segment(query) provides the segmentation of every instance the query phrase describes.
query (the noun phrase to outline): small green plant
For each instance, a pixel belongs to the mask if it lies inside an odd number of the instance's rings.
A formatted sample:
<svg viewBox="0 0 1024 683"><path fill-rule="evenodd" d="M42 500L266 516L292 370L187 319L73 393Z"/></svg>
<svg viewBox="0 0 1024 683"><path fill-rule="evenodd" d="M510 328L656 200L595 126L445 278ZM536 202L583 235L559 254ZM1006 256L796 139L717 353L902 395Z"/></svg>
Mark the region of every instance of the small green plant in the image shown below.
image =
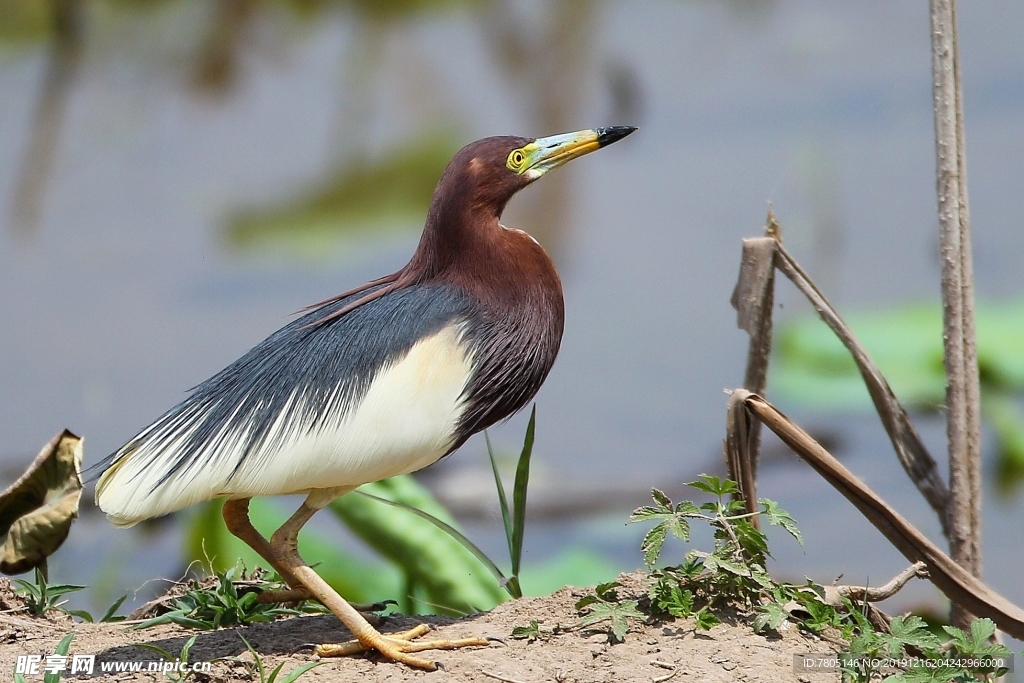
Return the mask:
<svg viewBox="0 0 1024 683"><path fill-rule="evenodd" d="M67 656L70 646L75 634L69 633L64 636L55 649L54 654L56 655ZM57 670L44 671L43 683L59 683L61 676L61 672ZM27 679L21 673L14 672L14 683L28 683Z"/></svg>
<svg viewBox="0 0 1024 683"><path fill-rule="evenodd" d="M850 642L850 646L843 655L843 670L846 681L866 682L890 673L884 680L888 683L944 683L948 681L974 682L991 681L1007 673L1007 669L998 665L999 659L1008 657L1012 654L1008 648L992 641L996 625L989 619L978 619L973 622L969 633L949 625L941 626L948 638L944 640L930 630L924 620L914 615L892 618L889 634L868 628L862 629ZM911 661L911 665L895 672L882 670L878 663L881 658Z"/></svg>
<svg viewBox="0 0 1024 683"><path fill-rule="evenodd" d="M599 623L608 622L609 636L609 642L622 642L629 628L630 620L634 619L644 621L648 616L639 611L637 600L621 600L616 590L621 584L615 581L597 585L594 594L586 596L577 602L575 606L577 610L585 612L578 628L587 629Z"/></svg>
<svg viewBox="0 0 1024 683"><path fill-rule="evenodd" d="M64 636L55 649L54 654L63 656L67 656L72 641L75 635L74 633L69 633ZM59 683L61 676L60 671L49 671L44 674L43 683Z"/></svg>
<svg viewBox="0 0 1024 683"><path fill-rule="evenodd" d="M773 501L761 498L762 511L755 513L745 513L742 501L727 499L739 492L736 482L703 474L687 486L715 496L715 500L699 505L687 500L675 505L664 493L656 489L651 492L655 505L638 508L629 519L629 523L657 521L657 525L646 534L641 546L647 566L652 569L661 555L668 534L689 542L689 520L703 520L714 529L715 548L709 553L690 549L680 565L654 570L648 596L653 613L679 618L694 616L699 628L707 629L719 622L712 611L717 607L732 604L750 610L760 605L762 594L774 585L765 567L769 555L767 539L750 520L757 515L787 530L802 546L802 538L793 518ZM782 618L776 610L764 616L758 624L781 623Z"/></svg>
<svg viewBox="0 0 1024 683"><path fill-rule="evenodd" d="M840 654L844 681L863 683L884 678L887 683L935 683L950 681L991 681L1007 672L991 659L1011 655L1008 649L991 641L996 625L988 619L975 620L969 633L951 626L943 626L946 641L928 629L924 620L916 616L896 616L885 631L876 629L863 611L865 607L845 597L828 601L823 587L810 581L803 585L783 584L773 581L766 570L766 559L770 556L766 537L750 522L755 515L785 529L802 545L803 541L794 519L773 501L760 498L761 511L745 514L742 502L727 499L739 492L737 484L704 474L688 485L716 498L700 506L687 500L675 505L662 491L652 490L654 505L637 508L629 522L657 521L642 542L642 552L651 571L646 599L623 601L605 586L578 603L578 608L599 604L601 615L619 614L616 633L613 627L613 640L622 640L632 618L693 618L697 629L707 629L720 621L715 613L727 607L749 620L755 632L780 631L787 622L841 645L845 651ZM678 565L654 569L669 535L689 542L691 520L702 520L714 528L714 549L709 553L691 549ZM881 661L902 661L908 665L897 670L882 670ZM596 614L593 608L585 620Z"/></svg>
<svg viewBox="0 0 1024 683"><path fill-rule="evenodd" d="M244 662L251 674L257 675L260 683L293 683L300 677L312 669L323 664L325 662L310 662L297 666L278 680L284 666L284 662L279 663L268 675L261 656L244 637L239 635L253 659L253 663Z"/></svg>
<svg viewBox="0 0 1024 683"><path fill-rule="evenodd" d="M546 640L552 636L560 634L565 630L560 624L556 624L552 629L545 629L540 626L537 620L531 620L528 626L517 626L512 629L511 637L515 639L525 639L529 643L538 640Z"/></svg>
<svg viewBox="0 0 1024 683"><path fill-rule="evenodd" d="M138 629L169 623L202 630L211 630L224 627L272 621L280 617L295 615L308 611L321 611L317 606L301 604L299 609L285 608L272 603L262 603L258 601L259 590L239 591L238 583L245 580L245 573L240 564L224 572L215 572L215 582L210 588L196 584L171 602L169 611L132 627ZM286 587L283 583L263 582L259 587L268 590L278 590Z"/></svg>
<svg viewBox="0 0 1024 683"><path fill-rule="evenodd" d="M136 643L137 646L151 651L159 655L167 661L178 665L172 670L163 672L165 676L175 683L183 683L194 675L195 671L189 667L189 658L191 650L195 643L197 636L194 635L186 641L179 654L175 656L165 649L158 646L146 643Z"/></svg>
<svg viewBox="0 0 1024 683"><path fill-rule="evenodd" d="M485 431L485 437L488 453L494 476L511 562L511 576L502 584L513 598L521 598L522 594L519 578L525 527L526 502L531 458L535 435L536 405L531 411L523 446L518 460L513 490L513 506L510 512L504 486L502 482L495 455L489 437Z"/></svg>
<svg viewBox="0 0 1024 683"><path fill-rule="evenodd" d="M26 600L26 604L30 613L35 616L42 616L52 609L61 609L67 600L60 600L63 596L73 592L83 590L85 586L66 584L52 584L48 583L42 571L37 567L34 572L35 584L18 578L13 581L16 585L15 591Z"/></svg>
<svg viewBox="0 0 1024 683"><path fill-rule="evenodd" d="M111 623L123 621L127 618L122 615L117 615L116 613L126 599L128 594L124 594L108 607L108 608L99 620L102 623ZM84 621L90 623L96 622L91 613L85 610L67 610L67 612L82 619Z"/></svg>

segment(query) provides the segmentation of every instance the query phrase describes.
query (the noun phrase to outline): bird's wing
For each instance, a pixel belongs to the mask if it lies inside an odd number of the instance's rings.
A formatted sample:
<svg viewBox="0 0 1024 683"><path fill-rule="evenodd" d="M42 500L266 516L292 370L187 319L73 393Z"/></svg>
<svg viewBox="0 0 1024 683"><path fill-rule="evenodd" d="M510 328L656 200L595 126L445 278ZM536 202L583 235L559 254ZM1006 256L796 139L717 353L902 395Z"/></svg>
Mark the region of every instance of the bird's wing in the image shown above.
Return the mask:
<svg viewBox="0 0 1024 683"><path fill-rule="evenodd" d="M311 483L301 473L321 471L326 479L345 468L367 477L354 485L399 472L378 470L404 467L402 458L422 457L410 452L433 440L450 440L431 447L441 452L422 455L435 458L447 452L453 434L429 433L430 428L454 432L459 404L473 370L463 331L469 315L466 296L453 287L427 285L391 292L323 325L308 325L350 302L346 299L336 300L293 321L199 386L184 400L95 467L102 470L96 489L97 502L117 523L128 524L221 495L258 495L299 491L287 488ZM424 429L403 441L400 432L410 420ZM440 417L396 414L417 410L422 403L425 410L443 411ZM362 455L343 450L347 439L366 451ZM345 463L323 463L322 458L347 458ZM312 482L316 489L333 485L326 480Z"/></svg>

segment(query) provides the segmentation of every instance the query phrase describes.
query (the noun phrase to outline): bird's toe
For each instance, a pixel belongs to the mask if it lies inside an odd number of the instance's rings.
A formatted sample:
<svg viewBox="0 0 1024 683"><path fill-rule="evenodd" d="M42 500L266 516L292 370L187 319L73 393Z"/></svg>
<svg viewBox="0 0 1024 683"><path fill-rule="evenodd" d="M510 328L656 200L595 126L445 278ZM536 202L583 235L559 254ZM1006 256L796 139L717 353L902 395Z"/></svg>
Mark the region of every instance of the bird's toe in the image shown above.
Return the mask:
<svg viewBox="0 0 1024 683"><path fill-rule="evenodd" d="M339 644L323 644L316 647L316 654L322 657L334 657L347 656L373 649L390 659L412 666L429 670L437 670L437 663L411 654L424 651L441 649L446 650L468 647L487 647L491 643L483 638L474 637L459 639L438 639L419 641L414 640L431 631L431 627L426 624L420 624L412 629L394 634L383 635L369 643L363 643L355 640Z"/></svg>

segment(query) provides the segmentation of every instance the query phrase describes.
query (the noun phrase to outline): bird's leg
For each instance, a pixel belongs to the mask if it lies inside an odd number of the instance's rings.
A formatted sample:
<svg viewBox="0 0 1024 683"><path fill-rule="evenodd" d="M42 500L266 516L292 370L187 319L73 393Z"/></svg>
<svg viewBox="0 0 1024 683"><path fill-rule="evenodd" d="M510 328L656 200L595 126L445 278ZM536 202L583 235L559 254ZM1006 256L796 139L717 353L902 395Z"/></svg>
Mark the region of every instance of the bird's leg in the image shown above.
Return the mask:
<svg viewBox="0 0 1024 683"><path fill-rule="evenodd" d="M424 625L403 633L385 636L372 627L362 615L347 602L304 562L298 553L297 542L298 532L319 508L313 506L323 498L311 495L283 526L272 535L270 545L278 562L294 576L317 599L330 609L349 630L355 638L355 642L336 645L320 645L315 649L319 656L339 656L372 649L393 660L415 667L434 671L438 667L434 661L414 656L409 653L432 649L452 649L469 646L487 646L489 641L479 638L409 642L414 638L429 631L429 626Z"/></svg>
<svg viewBox="0 0 1024 683"><path fill-rule="evenodd" d="M262 592L258 598L259 602L263 603L299 601L310 599L311 596L294 575L277 562L269 542L253 526L249 517L249 498L225 500L222 511L226 526L231 533L243 541L259 554L281 577L289 585L289 590Z"/></svg>
<svg viewBox="0 0 1024 683"><path fill-rule="evenodd" d="M257 599L261 604L293 602L314 599L312 595L292 573L277 561L270 544L253 526L249 517L249 498L226 500L221 511L229 531L247 544L268 562L289 586L288 590L262 591ZM352 606L372 623L379 624L382 619L374 613L386 609L388 602Z"/></svg>

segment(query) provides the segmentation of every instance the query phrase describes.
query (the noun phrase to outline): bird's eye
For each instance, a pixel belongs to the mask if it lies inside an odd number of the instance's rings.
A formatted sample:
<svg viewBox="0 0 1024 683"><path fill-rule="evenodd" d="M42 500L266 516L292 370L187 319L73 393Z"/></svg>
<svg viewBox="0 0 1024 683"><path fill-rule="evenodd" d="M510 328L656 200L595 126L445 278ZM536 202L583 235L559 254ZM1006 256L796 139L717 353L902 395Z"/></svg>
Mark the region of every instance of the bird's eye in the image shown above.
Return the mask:
<svg viewBox="0 0 1024 683"><path fill-rule="evenodd" d="M521 170L525 160L525 155L521 149L516 149L510 153L507 162L508 169L518 172Z"/></svg>

